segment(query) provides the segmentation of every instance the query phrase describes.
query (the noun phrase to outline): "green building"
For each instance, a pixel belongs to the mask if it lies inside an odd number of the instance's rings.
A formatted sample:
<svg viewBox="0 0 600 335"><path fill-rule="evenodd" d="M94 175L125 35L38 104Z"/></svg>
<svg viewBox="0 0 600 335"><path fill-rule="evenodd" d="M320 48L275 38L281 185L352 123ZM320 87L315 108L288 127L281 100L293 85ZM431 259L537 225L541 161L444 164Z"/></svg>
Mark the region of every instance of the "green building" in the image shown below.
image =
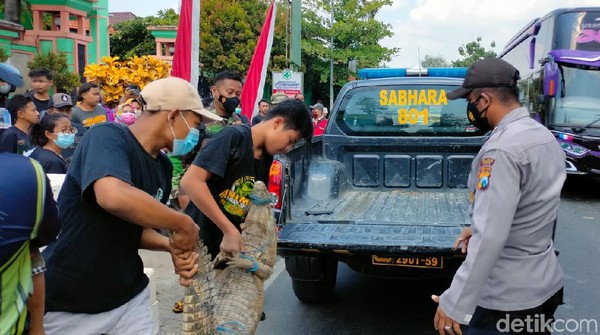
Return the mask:
<svg viewBox="0 0 600 335"><path fill-rule="evenodd" d="M86 64L100 62L101 58L110 54L109 45L109 25L108 0L29 0L32 10L22 9L21 25L16 24L3 20L4 11L0 12L0 47L6 51L10 57L8 62L19 69L25 78L29 70L26 63L36 55L51 52L63 52L67 54L68 61L74 72L82 74ZM26 77L25 87L29 87Z"/></svg>

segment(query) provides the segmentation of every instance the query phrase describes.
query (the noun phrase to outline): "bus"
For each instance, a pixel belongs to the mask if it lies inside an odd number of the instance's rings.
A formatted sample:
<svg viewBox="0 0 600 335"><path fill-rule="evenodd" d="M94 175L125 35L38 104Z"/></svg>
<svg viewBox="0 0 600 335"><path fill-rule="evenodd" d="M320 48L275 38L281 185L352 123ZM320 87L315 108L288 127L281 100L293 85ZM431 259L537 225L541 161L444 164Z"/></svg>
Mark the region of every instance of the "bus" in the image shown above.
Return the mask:
<svg viewBox="0 0 600 335"><path fill-rule="evenodd" d="M499 56L517 68L521 76L519 83L521 104L529 109L532 117L545 126L553 133L566 154L566 168L568 173L572 174L600 176L600 7L593 8L578 8L558 9L533 20L516 34L508 43Z"/></svg>

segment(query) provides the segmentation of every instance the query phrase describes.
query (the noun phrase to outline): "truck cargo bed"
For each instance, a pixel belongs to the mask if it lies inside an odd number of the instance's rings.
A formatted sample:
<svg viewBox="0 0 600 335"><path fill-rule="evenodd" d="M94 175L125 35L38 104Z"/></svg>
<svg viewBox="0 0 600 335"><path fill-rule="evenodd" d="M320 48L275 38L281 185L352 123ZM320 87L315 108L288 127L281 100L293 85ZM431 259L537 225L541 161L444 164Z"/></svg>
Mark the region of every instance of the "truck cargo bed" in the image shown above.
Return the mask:
<svg viewBox="0 0 600 335"><path fill-rule="evenodd" d="M299 199L293 204L292 217L280 232L279 241L280 248L298 248L326 250L334 250L341 249L353 252L431 252L435 250L442 252L451 252L451 248L462 227L470 224L467 210L468 194L463 190L454 192L372 191L347 191L339 199L326 201Z"/></svg>
<svg viewBox="0 0 600 335"><path fill-rule="evenodd" d="M378 191L350 191L343 193L340 199L324 201L307 200L301 199L292 205L292 222L317 222L326 223L331 221L338 222L347 222L364 224L419 225L457 226L470 224L467 211L468 195L465 190L451 192L429 192L395 191L382 192Z"/></svg>

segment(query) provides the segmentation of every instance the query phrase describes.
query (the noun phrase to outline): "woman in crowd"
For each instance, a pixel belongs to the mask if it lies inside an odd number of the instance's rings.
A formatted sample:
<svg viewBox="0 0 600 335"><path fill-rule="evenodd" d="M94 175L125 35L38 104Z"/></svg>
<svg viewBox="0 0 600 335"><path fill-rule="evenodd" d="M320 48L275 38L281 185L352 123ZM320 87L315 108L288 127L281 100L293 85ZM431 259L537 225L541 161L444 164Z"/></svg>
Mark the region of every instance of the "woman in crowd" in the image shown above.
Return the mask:
<svg viewBox="0 0 600 335"><path fill-rule="evenodd" d="M67 170L67 166L65 161L62 156L62 150L72 145L74 141L77 130L73 128L69 119L61 113L49 114L43 117L41 121L32 128L31 135L31 141L36 147L30 155L30 157L37 160L42 166L43 170L47 173L65 174Z"/></svg>

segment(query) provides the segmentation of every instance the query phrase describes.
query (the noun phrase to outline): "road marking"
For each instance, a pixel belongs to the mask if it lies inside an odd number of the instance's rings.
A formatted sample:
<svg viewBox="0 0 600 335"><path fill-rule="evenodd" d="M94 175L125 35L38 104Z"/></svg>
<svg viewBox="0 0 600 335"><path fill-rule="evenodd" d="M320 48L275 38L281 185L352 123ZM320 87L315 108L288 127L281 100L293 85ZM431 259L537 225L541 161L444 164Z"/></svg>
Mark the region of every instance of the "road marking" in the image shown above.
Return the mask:
<svg viewBox="0 0 600 335"><path fill-rule="evenodd" d="M280 258L275 265L272 275L265 281L264 286L264 291L266 291L269 287L278 277L285 269L285 262L284 258Z"/></svg>

